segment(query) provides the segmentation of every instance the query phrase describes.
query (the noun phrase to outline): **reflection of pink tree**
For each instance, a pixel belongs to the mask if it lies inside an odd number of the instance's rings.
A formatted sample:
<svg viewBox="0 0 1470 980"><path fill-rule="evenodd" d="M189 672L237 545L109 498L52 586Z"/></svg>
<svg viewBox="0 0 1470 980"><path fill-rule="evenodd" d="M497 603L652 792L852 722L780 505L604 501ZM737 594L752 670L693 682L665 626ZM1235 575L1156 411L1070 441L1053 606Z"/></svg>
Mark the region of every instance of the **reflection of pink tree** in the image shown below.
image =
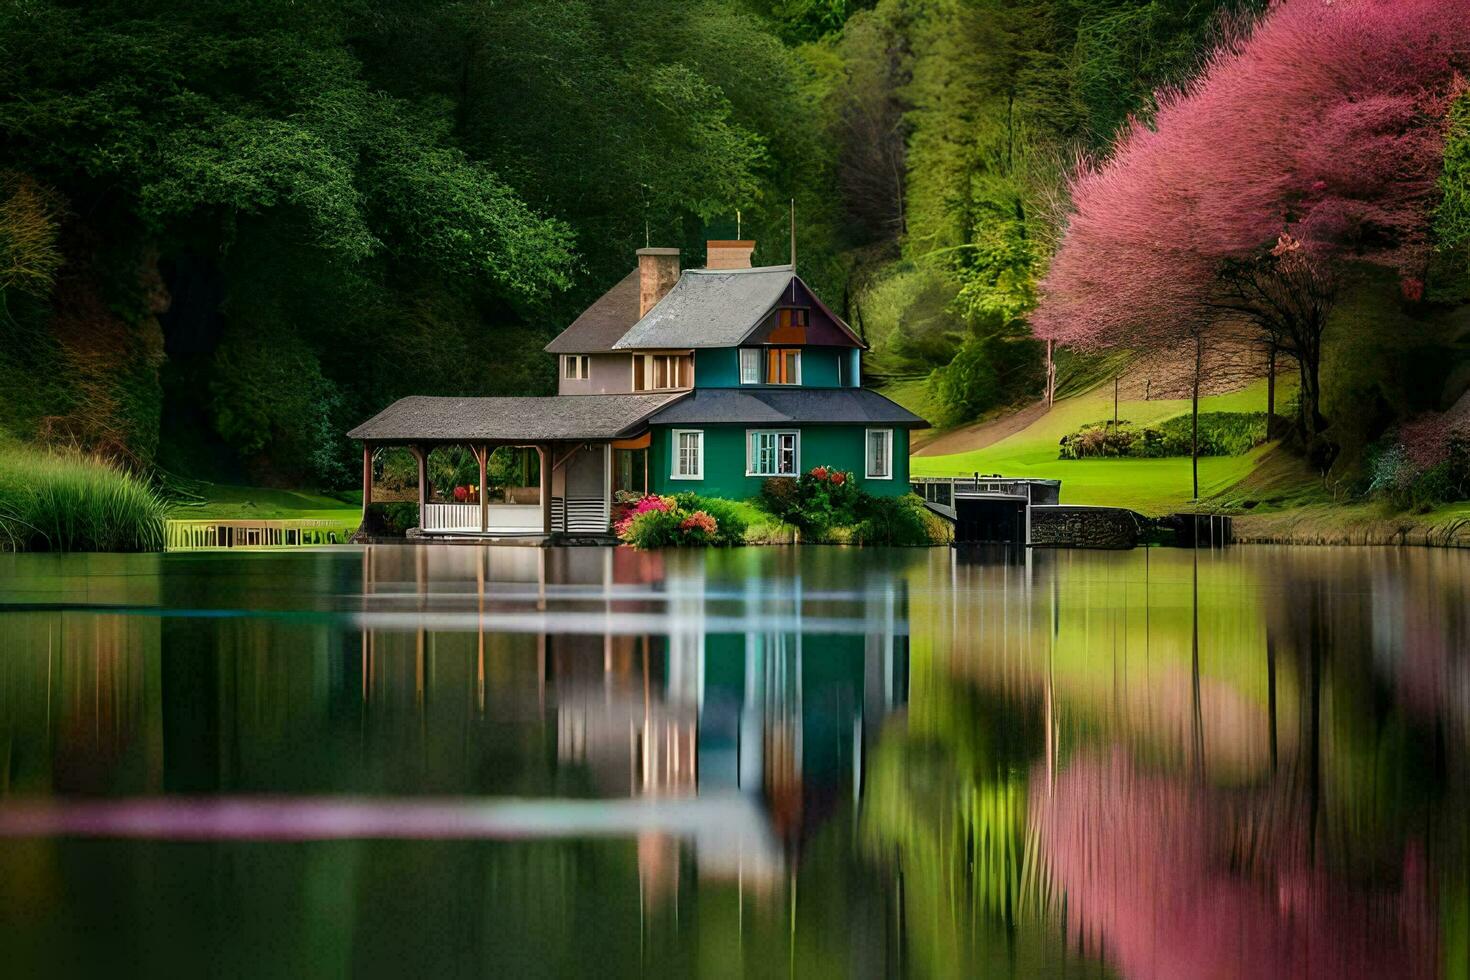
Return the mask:
<svg viewBox="0 0 1470 980"><path fill-rule="evenodd" d="M1438 962L1436 919L1428 906L1418 858L1411 852L1404 860L1403 884L1397 894L1369 893L1332 879L1309 861L1310 820L1305 805L1282 796L1239 797L1193 783L1140 772L1120 753L1110 758L1078 758L1047 790L1045 779L1033 780L1032 811L1055 886L1066 895L1069 919L1079 934L1100 943L1124 976L1170 978L1206 976L1364 978L1433 976Z"/></svg>

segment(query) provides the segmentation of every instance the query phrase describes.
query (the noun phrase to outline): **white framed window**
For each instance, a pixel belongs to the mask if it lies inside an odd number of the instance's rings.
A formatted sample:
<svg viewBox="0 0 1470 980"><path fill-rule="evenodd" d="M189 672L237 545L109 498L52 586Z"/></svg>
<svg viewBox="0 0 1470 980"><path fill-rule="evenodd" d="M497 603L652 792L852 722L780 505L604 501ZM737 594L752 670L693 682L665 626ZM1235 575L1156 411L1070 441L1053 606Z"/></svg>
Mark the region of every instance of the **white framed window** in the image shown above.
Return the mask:
<svg viewBox="0 0 1470 980"><path fill-rule="evenodd" d="M892 479L893 429L866 429L865 477L869 479Z"/></svg>
<svg viewBox="0 0 1470 980"><path fill-rule="evenodd" d="M694 480L703 478L703 430L674 429L672 433L673 453L671 479Z"/></svg>
<svg viewBox="0 0 1470 980"><path fill-rule="evenodd" d="M563 378L567 380L584 380L588 378L589 359L587 355L563 355L562 359L563 371Z"/></svg>
<svg viewBox="0 0 1470 980"><path fill-rule="evenodd" d="M685 356L678 354L646 354L632 356L633 391L664 390L686 387L686 373Z"/></svg>
<svg viewBox="0 0 1470 980"><path fill-rule="evenodd" d="M740 384L759 384L761 380L761 351L757 348L739 348Z"/></svg>
<svg viewBox="0 0 1470 980"><path fill-rule="evenodd" d="M800 468L800 432L793 430L747 430L747 476L797 476Z"/></svg>

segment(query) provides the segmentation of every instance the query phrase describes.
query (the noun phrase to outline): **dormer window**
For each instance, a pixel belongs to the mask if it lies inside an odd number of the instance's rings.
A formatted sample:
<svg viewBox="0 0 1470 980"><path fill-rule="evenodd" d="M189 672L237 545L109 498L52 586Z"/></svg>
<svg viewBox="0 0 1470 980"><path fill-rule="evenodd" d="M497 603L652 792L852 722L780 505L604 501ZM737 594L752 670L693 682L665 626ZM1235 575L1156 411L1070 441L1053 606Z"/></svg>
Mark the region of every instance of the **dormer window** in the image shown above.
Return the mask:
<svg viewBox="0 0 1470 980"><path fill-rule="evenodd" d="M801 351L797 348L768 348L767 355L766 383L776 385L799 385L801 381Z"/></svg>
<svg viewBox="0 0 1470 980"><path fill-rule="evenodd" d="M808 310L799 308L778 309L776 324L767 337L767 342L787 344L803 344L807 342Z"/></svg>

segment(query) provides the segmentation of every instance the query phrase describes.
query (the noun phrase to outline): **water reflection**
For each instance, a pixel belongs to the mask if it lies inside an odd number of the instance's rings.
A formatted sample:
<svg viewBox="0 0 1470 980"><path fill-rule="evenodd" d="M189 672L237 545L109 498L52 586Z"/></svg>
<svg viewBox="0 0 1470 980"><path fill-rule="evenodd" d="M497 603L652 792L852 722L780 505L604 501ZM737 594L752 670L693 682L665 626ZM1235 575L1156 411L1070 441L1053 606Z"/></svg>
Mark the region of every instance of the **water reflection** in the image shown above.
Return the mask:
<svg viewBox="0 0 1470 980"><path fill-rule="evenodd" d="M262 974L440 972L954 973L1295 976L1431 975L1466 971L1470 923L1465 751L1470 704L1470 559L1457 553L1298 549L1009 556L776 548L703 553L461 548L375 548L320 553L4 559L0 707L0 951L25 970L80 974L125 957L141 972Z"/></svg>

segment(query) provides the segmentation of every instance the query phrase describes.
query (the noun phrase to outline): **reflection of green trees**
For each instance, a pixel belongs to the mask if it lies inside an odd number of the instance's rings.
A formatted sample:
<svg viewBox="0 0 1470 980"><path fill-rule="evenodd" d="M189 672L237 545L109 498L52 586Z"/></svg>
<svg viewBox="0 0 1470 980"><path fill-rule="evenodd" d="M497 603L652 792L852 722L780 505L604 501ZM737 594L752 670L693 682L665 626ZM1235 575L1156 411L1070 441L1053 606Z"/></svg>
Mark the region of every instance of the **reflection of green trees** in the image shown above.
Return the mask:
<svg viewBox="0 0 1470 980"><path fill-rule="evenodd" d="M1044 913L1047 898L1033 838L1027 832L1028 775L1043 753L1040 703L988 697L940 671L914 671L908 715L887 726L871 758L862 817L862 840L872 859L892 864L902 883L900 900L914 973L949 976L987 964L1031 974L1059 950L1055 935L1048 935Z"/></svg>

